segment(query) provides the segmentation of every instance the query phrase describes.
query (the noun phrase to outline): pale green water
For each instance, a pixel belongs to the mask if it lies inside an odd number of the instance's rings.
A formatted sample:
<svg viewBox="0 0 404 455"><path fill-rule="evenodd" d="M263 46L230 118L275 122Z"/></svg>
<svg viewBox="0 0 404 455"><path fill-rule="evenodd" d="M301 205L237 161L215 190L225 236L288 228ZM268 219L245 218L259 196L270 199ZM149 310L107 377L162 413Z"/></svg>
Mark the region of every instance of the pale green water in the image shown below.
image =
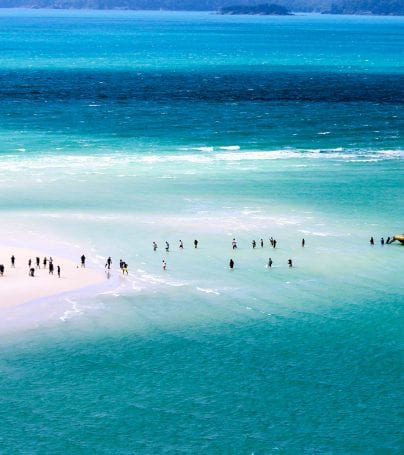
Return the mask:
<svg viewBox="0 0 404 455"><path fill-rule="evenodd" d="M340 18L316 16L284 18L229 18L205 14L16 12L4 11L0 17L1 70L0 75L0 182L1 232L4 242L39 247L77 259L83 251L101 268L107 255L128 260L131 275L123 280L115 269L107 287L34 303L2 313L1 442L6 453L400 453L400 380L402 372L402 295L403 247L394 244L381 248L378 239L403 231L402 70L403 19L399 18ZM252 250L251 241L263 237L266 246ZM279 239L276 250L268 248L269 236ZM237 262L234 272L227 270L230 256ZM231 238L236 237L241 248L231 251ZM166 258L169 270L162 272L161 259ZM265 267L269 257L275 262L272 271ZM164 241L169 240L172 251L164 253ZM372 234L377 241L373 249L367 242ZM198 251L191 247L195 237L200 241ZM157 252L151 251L153 239L160 245ZM185 250L179 251L178 240L184 240ZM288 259L293 258L295 268L287 268Z"/></svg>

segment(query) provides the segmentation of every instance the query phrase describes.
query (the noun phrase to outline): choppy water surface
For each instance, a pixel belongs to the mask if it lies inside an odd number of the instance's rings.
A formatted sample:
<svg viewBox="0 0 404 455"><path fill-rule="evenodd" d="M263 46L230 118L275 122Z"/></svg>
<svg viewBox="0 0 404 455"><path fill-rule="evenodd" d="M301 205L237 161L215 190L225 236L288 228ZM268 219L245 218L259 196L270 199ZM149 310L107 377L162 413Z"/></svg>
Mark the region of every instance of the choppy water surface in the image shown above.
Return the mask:
<svg viewBox="0 0 404 455"><path fill-rule="evenodd" d="M172 13L1 11L0 16L0 181L1 235L4 242L41 247L76 259L83 251L101 268L107 255L128 260L130 275L124 280L114 267L108 287L45 300L1 313L1 440L6 452L193 453L400 453L400 388L402 335L403 249L400 245L379 246L380 237L402 232L403 168L403 20L399 18L300 16L283 18L241 17ZM251 241L264 239L264 248L251 249ZM268 245L271 235L279 240L275 250ZM230 257L237 263L234 272L227 270ZM234 236L240 244L236 252L230 248ZM377 241L373 249L367 242L372 234ZM167 259L168 271L162 272L161 259ZM164 253L164 241L170 241L170 253ZM151 241L158 241L158 252L152 252ZM266 268L269 256L274 262L272 270ZM200 243L196 251L191 244L196 237ZM292 257L295 268L286 267Z"/></svg>

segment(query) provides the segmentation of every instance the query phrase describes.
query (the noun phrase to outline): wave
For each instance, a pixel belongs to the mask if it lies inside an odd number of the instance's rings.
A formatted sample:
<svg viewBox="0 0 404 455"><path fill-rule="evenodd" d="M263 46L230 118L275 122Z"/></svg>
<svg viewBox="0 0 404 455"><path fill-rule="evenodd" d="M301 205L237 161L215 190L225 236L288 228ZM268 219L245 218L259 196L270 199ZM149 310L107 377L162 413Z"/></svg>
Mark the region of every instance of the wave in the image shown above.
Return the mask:
<svg viewBox="0 0 404 455"><path fill-rule="evenodd" d="M59 155L51 153L25 157L15 154L4 155L0 163L0 171L9 171L13 172L25 169L32 171L42 171L46 169L62 169L71 174L75 174L77 169L85 169L87 174L99 174L101 170L111 169L115 166L143 164L152 165L162 163L190 163L206 165L221 162L238 162L280 160L324 160L324 159L347 162L375 162L389 160L404 160L404 150L346 149L342 148L322 149L286 149L264 150L241 150L234 148L237 146L228 146L225 151L221 146L218 151L211 147L206 147L203 152L195 153L184 153L184 149L180 152L164 152L152 154L142 154L137 151L132 154L126 153L109 153L73 155ZM171 175L164 174L161 178L172 178Z"/></svg>

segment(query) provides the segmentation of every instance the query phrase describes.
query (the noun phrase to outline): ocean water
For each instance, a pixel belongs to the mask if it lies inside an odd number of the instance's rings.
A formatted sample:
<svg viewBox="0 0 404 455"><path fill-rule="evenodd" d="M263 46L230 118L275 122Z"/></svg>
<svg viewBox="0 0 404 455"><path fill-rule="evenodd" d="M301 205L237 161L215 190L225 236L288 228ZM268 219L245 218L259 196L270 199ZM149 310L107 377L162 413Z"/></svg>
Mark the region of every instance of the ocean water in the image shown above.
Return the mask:
<svg viewBox="0 0 404 455"><path fill-rule="evenodd" d="M206 13L29 11L0 10L0 178L1 240L12 245L35 247L76 259L84 252L100 270L110 254L115 264L106 285L3 310L0 319L0 445L2 453L212 453L247 454L290 453L402 453L402 319L404 250L400 244L380 246L380 238L403 232L404 19L396 18L302 15L291 17L225 17ZM123 278L116 267L120 257L129 263L130 276ZM251 241L264 238L264 248L251 249ZM279 241L276 250L268 246L271 235ZM230 249L233 237L239 242L237 252ZM235 271L227 267L231 257L236 263ZM272 270L266 268L269 256L274 262ZM162 271L161 260L167 260L168 270ZM370 248L369 237L374 236L377 244ZM165 241L170 241L170 253L164 251Z"/></svg>

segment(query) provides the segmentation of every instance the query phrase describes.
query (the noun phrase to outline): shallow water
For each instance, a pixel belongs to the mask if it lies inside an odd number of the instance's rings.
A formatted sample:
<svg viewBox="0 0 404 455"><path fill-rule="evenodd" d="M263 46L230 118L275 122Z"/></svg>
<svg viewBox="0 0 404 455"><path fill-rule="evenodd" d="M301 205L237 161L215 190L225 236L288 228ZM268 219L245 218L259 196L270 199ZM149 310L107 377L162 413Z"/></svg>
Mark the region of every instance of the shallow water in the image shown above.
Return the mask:
<svg viewBox="0 0 404 455"><path fill-rule="evenodd" d="M380 247L379 238L402 232L403 162L403 125L402 18L302 16L284 18L226 17L197 13L172 13L0 11L1 66L0 71L0 196L2 241L44 248L77 260L84 251L100 269L110 254L115 262L107 287L52 298L4 311L1 320L1 441L7 452L230 453L397 453L401 452L399 407L402 339L401 326L403 247L397 244ZM128 260L130 275L123 279L116 267L120 257ZM264 238L264 248L251 249L251 241ZM29 438L20 423L30 419ZM279 241L276 249L268 247L271 235ZM228 271L229 258L235 259L235 271ZM235 252L230 247L234 236L240 245ZM160 265L163 257L169 266L165 273ZM372 234L377 242L373 248L367 243ZM266 266L269 256L275 263L270 271ZM170 253L164 251L164 241L170 241ZM152 252L152 241L158 241L158 252ZM287 259L293 258L294 268L288 269Z"/></svg>

